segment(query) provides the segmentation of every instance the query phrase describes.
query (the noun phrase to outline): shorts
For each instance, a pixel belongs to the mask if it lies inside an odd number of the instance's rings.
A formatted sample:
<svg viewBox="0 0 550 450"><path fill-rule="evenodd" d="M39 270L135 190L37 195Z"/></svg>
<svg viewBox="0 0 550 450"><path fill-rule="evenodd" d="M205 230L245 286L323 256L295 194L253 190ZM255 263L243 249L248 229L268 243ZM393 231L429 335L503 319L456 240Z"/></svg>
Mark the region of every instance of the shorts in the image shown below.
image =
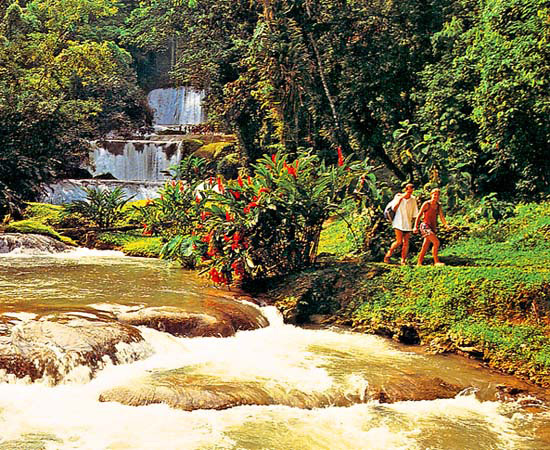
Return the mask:
<svg viewBox="0 0 550 450"><path fill-rule="evenodd" d="M435 235L435 233L433 229L427 224L423 222L422 222L419 227L419 230L422 237L425 238L432 234Z"/></svg>

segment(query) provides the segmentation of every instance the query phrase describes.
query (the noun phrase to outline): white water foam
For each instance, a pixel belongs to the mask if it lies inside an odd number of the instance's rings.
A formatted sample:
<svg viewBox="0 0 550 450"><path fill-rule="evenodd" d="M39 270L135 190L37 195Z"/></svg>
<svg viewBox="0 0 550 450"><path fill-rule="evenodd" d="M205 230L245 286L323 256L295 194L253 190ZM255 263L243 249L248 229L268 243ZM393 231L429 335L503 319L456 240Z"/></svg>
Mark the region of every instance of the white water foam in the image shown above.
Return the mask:
<svg viewBox="0 0 550 450"><path fill-rule="evenodd" d="M454 399L381 405L375 402L350 406L305 410L283 406L242 406L223 411L201 410L190 412L176 410L162 404L136 407L98 402L99 394L112 387L127 385L155 371L186 367L198 373L233 380L257 380L312 392L324 391L343 381L335 378L331 364L341 364L346 374L343 382L351 391L364 391L366 380L362 372L355 372L355 361L368 368L383 360L387 371L394 366L413 367L424 357L399 352L386 341L373 336L322 330L306 330L283 324L273 308L261 308L274 324L264 329L240 332L229 338L181 338L141 327L142 333L153 353L150 358L117 366L109 364L88 384L71 383L53 387L37 384L23 386L0 384L0 444L24 447L31 433L43 434L42 442L55 449L167 449L236 449L251 448L274 449L357 449L492 448L528 448L529 438L518 433L519 423L527 424L529 419L511 405L479 401L470 395L461 395Z"/></svg>

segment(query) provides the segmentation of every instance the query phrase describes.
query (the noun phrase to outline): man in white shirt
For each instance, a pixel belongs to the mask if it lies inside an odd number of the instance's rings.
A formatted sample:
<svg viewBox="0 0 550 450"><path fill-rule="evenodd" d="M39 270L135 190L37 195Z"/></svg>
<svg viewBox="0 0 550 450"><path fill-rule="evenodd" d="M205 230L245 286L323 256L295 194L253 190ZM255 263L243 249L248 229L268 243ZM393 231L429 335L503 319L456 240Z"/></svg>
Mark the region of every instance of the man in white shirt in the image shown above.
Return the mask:
<svg viewBox="0 0 550 450"><path fill-rule="evenodd" d="M392 207L395 213L392 225L395 231L395 240L386 254L384 258L384 263L389 263L392 255L395 250L401 246L401 265L405 265L408 254L409 244L409 239L414 227L414 219L418 214L418 208L416 198L412 195L414 188L413 184L409 183L405 187L404 193L397 193L392 202Z"/></svg>

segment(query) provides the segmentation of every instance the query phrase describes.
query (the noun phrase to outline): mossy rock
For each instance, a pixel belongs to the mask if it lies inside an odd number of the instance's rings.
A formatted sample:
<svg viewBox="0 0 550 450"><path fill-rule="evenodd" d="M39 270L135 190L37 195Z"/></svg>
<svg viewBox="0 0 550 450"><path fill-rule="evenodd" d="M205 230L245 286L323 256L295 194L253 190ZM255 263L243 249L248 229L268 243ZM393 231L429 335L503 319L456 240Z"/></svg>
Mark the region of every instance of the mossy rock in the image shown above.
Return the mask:
<svg viewBox="0 0 550 450"><path fill-rule="evenodd" d="M199 149L204 146L204 142L202 140L198 139L183 139L181 142L183 153L184 154L190 154L197 151Z"/></svg>
<svg viewBox="0 0 550 450"><path fill-rule="evenodd" d="M23 214L26 219L34 219L39 222L51 225L55 225L60 222L60 218L63 208L61 205L54 205L46 203L28 202Z"/></svg>
<svg viewBox="0 0 550 450"><path fill-rule="evenodd" d="M10 223L5 229L4 231L10 233L20 233L37 234L44 235L52 237L69 245L77 246L77 243L73 239L63 236L56 231L51 227L33 219L24 220Z"/></svg>
<svg viewBox="0 0 550 450"><path fill-rule="evenodd" d="M202 146L194 152L194 155L209 160L214 160L219 158L232 152L235 144L232 142L214 142Z"/></svg>
<svg viewBox="0 0 550 450"><path fill-rule="evenodd" d="M160 238L152 237L145 237L128 242L122 246L122 250L125 254L129 256L158 258L160 256L160 252L163 246L163 244Z"/></svg>

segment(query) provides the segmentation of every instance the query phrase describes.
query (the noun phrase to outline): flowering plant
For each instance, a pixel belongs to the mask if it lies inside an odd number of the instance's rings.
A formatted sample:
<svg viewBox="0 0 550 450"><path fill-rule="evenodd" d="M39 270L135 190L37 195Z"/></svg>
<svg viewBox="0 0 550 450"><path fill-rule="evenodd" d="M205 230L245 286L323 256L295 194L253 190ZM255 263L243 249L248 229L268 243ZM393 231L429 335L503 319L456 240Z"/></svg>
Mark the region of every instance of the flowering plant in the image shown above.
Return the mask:
<svg viewBox="0 0 550 450"><path fill-rule="evenodd" d="M203 194L207 197L194 205L199 208L193 230L185 229L171 239L165 247L164 256L181 259L183 255L189 257L193 255L214 282L228 284L237 280L261 278L276 275L281 275L305 268L314 263L323 222L340 208L345 198L349 197L359 178L371 170L364 162L350 163L349 157L345 161L341 155L337 166L328 166L316 155L306 151L299 151L296 157L292 160L282 152L260 158L252 167L253 173L249 177L242 173L237 179L224 182L219 176ZM370 172L367 180L374 185L375 177Z"/></svg>

